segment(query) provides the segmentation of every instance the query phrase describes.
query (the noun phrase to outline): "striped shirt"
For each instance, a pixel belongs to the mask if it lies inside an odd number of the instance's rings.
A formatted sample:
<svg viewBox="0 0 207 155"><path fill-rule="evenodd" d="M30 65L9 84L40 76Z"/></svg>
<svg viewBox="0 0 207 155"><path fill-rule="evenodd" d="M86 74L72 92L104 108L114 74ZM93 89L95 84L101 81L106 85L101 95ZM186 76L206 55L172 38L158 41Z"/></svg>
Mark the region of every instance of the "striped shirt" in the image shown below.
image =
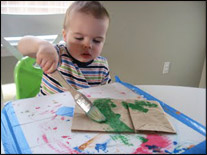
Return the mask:
<svg viewBox="0 0 207 155"><path fill-rule="evenodd" d="M56 45L55 47L59 55L60 60L58 66L57 70L61 73L66 80L73 88L77 89L94 87L95 86L107 84L111 82L108 65L107 59L101 56L99 56L93 60L89 62L80 62L72 57L69 53L67 49L64 45ZM53 78L48 74L43 73L42 82L41 81L40 91L38 95L39 96L57 93L66 91L66 88L62 87L59 83L58 81Z"/></svg>

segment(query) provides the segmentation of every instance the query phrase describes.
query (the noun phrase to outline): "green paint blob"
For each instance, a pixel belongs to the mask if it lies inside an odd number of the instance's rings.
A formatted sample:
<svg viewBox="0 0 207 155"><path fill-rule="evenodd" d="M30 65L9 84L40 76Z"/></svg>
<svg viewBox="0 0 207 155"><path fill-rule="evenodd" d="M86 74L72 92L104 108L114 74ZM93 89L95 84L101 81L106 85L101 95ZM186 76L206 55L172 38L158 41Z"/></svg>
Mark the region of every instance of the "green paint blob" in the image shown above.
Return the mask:
<svg viewBox="0 0 207 155"><path fill-rule="evenodd" d="M112 103L111 102L111 106L112 108L117 107L116 104Z"/></svg>
<svg viewBox="0 0 207 155"><path fill-rule="evenodd" d="M133 146L133 144L129 143L129 138L128 140L127 136L120 134L115 134L117 135L113 135L109 136L115 141L117 140L121 140L122 143L129 146Z"/></svg>
<svg viewBox="0 0 207 155"><path fill-rule="evenodd" d="M142 141L142 143L144 143L148 141L149 140L145 138L140 136L136 136L138 139Z"/></svg>
<svg viewBox="0 0 207 155"><path fill-rule="evenodd" d="M122 104L125 108L128 107L132 109L133 110L137 110L142 112L147 113L149 109L145 108L144 109L144 105L146 107L156 107L159 105L145 101L141 101L135 100L135 103L128 103L124 101L123 100Z"/></svg>
<svg viewBox="0 0 207 155"><path fill-rule="evenodd" d="M126 109L128 109L128 104L126 102L122 102L122 106Z"/></svg>
<svg viewBox="0 0 207 155"><path fill-rule="evenodd" d="M115 114L111 109L111 105L114 104L111 100L112 99L96 99L93 103L102 113L106 118L106 121L104 123L108 124L113 130L115 132L134 132L134 130L128 127L125 123L120 120L121 115L119 114Z"/></svg>

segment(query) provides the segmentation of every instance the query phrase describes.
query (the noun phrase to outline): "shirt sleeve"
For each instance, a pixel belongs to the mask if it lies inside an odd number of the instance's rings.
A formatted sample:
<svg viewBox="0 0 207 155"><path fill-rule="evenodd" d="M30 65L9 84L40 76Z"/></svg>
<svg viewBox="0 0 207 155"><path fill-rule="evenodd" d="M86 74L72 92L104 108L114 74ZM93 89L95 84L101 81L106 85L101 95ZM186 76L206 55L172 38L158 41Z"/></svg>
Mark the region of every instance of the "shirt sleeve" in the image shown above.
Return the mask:
<svg viewBox="0 0 207 155"><path fill-rule="evenodd" d="M101 84L102 85L108 84L111 83L111 79L109 67L108 62L105 58L106 66L105 66L107 69L107 71L103 80Z"/></svg>

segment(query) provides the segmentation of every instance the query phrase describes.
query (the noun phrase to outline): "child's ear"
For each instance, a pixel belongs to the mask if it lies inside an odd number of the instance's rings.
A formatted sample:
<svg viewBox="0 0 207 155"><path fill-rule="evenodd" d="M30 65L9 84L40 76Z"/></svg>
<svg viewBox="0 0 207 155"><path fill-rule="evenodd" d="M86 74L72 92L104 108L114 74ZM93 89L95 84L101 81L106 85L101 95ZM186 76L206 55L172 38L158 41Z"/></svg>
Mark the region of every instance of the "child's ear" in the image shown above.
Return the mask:
<svg viewBox="0 0 207 155"><path fill-rule="evenodd" d="M67 34L65 29L62 29L62 33L64 41L66 42L66 35L67 37L66 33Z"/></svg>

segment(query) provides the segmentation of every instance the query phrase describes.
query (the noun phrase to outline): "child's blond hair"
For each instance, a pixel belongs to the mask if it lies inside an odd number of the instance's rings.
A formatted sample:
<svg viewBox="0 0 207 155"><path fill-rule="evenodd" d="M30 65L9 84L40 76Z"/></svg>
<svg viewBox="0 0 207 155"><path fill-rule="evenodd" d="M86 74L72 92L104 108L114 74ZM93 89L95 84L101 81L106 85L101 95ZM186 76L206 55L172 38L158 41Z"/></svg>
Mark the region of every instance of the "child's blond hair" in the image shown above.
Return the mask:
<svg viewBox="0 0 207 155"><path fill-rule="evenodd" d="M74 2L73 2L67 10L65 16L64 21L63 28L66 29L69 23L69 20L70 12L74 10L74 11L81 12L92 15L96 18L98 19L102 19L107 18L109 19L109 15L107 11L101 3L97 1L76 1Z"/></svg>

